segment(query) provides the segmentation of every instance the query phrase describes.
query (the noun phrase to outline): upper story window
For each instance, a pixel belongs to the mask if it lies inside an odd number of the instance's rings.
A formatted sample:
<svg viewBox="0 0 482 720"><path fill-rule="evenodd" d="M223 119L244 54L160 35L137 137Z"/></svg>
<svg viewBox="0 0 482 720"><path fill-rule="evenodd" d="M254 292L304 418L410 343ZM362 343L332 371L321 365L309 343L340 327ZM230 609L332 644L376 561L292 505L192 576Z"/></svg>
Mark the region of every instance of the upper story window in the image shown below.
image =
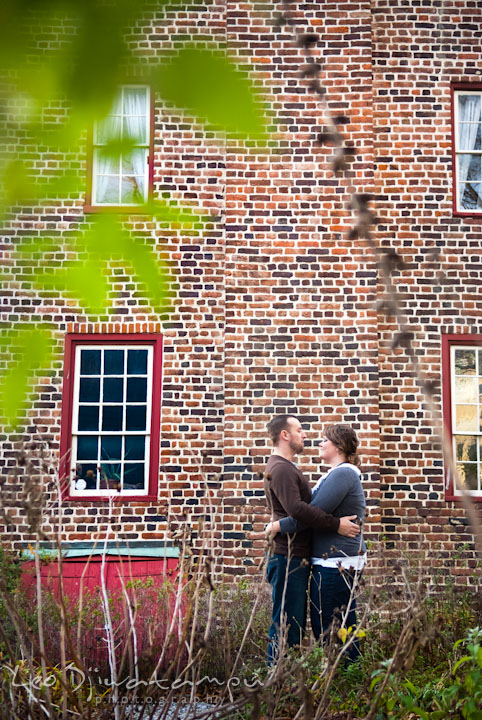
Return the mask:
<svg viewBox="0 0 482 720"><path fill-rule="evenodd" d="M453 89L454 152L454 171L455 177L454 200L454 209L457 214L482 214L482 116L481 112L482 102L482 86L467 85L463 86L455 85Z"/></svg>
<svg viewBox="0 0 482 720"><path fill-rule="evenodd" d="M87 209L116 208L133 208L144 205L147 201L152 184L152 133L153 129L150 88L146 86L127 85L121 86L109 114L101 121L96 123L93 130L89 179L90 189L87 199Z"/></svg>
<svg viewBox="0 0 482 720"><path fill-rule="evenodd" d="M67 344L65 380L62 413L62 456L65 460L62 475L68 482L68 493L71 499L113 495L131 497L155 497L157 492L159 449L159 438L161 375L161 336L84 336L68 336Z"/></svg>
<svg viewBox="0 0 482 720"><path fill-rule="evenodd" d="M459 478L465 490L475 498L482 500L482 336L472 335L468 336L454 335L445 335L443 339L444 391L444 421L452 439L453 451ZM460 491L449 474L446 486L446 494L449 499L460 497Z"/></svg>

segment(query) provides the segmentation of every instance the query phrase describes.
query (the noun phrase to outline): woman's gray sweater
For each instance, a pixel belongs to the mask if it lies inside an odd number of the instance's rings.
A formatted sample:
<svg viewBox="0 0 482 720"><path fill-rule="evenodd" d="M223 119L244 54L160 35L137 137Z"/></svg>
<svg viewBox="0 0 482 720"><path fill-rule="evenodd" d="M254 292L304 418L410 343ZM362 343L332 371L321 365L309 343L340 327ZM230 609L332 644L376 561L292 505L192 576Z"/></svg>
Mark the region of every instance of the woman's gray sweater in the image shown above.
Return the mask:
<svg viewBox="0 0 482 720"><path fill-rule="evenodd" d="M311 504L320 508L336 517L355 515L363 522L365 511L366 503L361 481L361 473L354 465L342 464L329 471L319 486L313 492ZM349 538L333 532L320 530L313 526L314 530L313 534L311 556L319 558L326 557L354 556L366 551L366 546L361 533L355 538ZM290 517L280 519L281 534L299 532L307 527Z"/></svg>

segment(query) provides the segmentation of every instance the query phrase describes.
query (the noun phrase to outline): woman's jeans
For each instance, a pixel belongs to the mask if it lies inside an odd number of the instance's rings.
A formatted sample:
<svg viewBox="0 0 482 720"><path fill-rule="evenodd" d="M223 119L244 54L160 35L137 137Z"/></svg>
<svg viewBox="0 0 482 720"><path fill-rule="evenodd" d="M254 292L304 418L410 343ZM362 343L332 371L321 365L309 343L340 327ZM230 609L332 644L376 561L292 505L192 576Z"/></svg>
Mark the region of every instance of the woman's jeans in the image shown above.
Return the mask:
<svg viewBox="0 0 482 720"><path fill-rule="evenodd" d="M272 622L269 632L268 657L269 666L277 659L278 653L280 628L287 628L286 640L289 647L299 644L302 639L306 624L308 583L310 572L310 564L306 559L299 557L291 557L288 564L288 557L280 554L274 554L269 560L267 566L267 578L272 587Z"/></svg>
<svg viewBox="0 0 482 720"><path fill-rule="evenodd" d="M351 593L355 577L355 570L331 568L313 564L310 585L310 610L311 624L314 635L318 641L321 636L327 640L329 638L332 621L336 618L339 625L350 601ZM356 601L352 596L349 610L344 627L356 629ZM355 640L347 651L348 660L353 661L360 656L359 641Z"/></svg>

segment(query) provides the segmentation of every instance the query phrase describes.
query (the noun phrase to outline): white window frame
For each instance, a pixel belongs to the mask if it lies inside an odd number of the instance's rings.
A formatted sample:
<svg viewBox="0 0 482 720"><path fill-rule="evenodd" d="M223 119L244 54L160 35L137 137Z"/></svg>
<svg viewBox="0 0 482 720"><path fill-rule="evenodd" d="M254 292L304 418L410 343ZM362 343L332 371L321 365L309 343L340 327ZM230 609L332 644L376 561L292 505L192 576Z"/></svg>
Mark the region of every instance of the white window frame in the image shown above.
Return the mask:
<svg viewBox="0 0 482 720"><path fill-rule="evenodd" d="M121 113L110 113L103 120L94 124L92 144L92 152L91 203L93 207L137 207L147 202L149 197L149 182L150 178L149 169L149 161L151 142L151 88L147 85L138 85L131 84L119 86ZM136 143L133 149L144 149L144 196L140 202L127 203L121 200L122 186L122 178L131 176L122 172L123 154L119 155L119 174L106 174L104 175L118 178L118 202L99 202L97 199L98 177L101 173L97 172L98 163L96 151L105 146L107 142L101 143L97 141L97 132L100 125L110 116L121 117L121 132L120 139L122 142L124 124L122 120L125 117L131 117L122 112L124 104L124 89L143 89L146 94L146 124L145 131L146 143Z"/></svg>
<svg viewBox="0 0 482 720"><path fill-rule="evenodd" d="M471 95L480 96L482 106L482 88L475 90L455 88L453 94L453 110L454 126L453 130L454 142L454 161L455 165L454 172L455 180L454 195L454 207L457 213L471 215L482 215L482 207L474 209L461 207L460 196L461 183L458 176L459 160L459 156L464 154L479 155L481 162L481 186L482 184L482 150L464 150L459 148L459 96L464 95Z"/></svg>
<svg viewBox="0 0 482 720"><path fill-rule="evenodd" d="M452 450L456 466L463 461L457 460L456 447L456 437L473 436L477 438L477 461L475 462L477 469L478 489L472 490L466 488L466 492L470 495L474 497L480 498L482 494L482 480L481 476L482 466L482 453L481 440L482 436L481 423L481 417L482 405L480 391L480 386L482 383L482 374L479 374L479 364L478 359L479 353L482 354L482 345L472 344L468 345L462 344L453 344L450 348L450 372L451 394L452 441ZM456 402L456 397L455 382L457 377L467 377L474 378L479 384L479 390L477 394L477 418L479 430L473 431L458 431L456 427L456 405L461 403ZM476 355L476 375L456 375L455 368L455 353L461 350L475 351ZM453 486L453 495L460 497L462 494L454 481ZM474 403L463 403L469 405L474 405Z"/></svg>
<svg viewBox="0 0 482 720"><path fill-rule="evenodd" d="M104 496L143 496L149 493L152 406L153 379L154 365L154 349L152 345L140 344L92 344L86 343L77 345L75 349L71 436L72 441L70 459L70 496L74 498L84 498ZM113 436L117 435L123 438L129 435L136 436L145 435L144 474L144 489L123 489L119 491L111 489L76 489L76 465L89 461L77 460L77 437L82 436ZM128 405L146 405L146 426L145 431L136 430L128 431L124 429L120 431L102 430L102 381L104 377L110 378L123 377L123 428L125 428L127 397L127 377L146 377L142 375L127 375L127 354L128 350L147 350L147 385L146 402L133 403L129 401ZM101 350L103 355L104 350L123 350L125 354L124 371L122 375L104 375L101 360L101 374L88 377L99 377L101 381L99 403L87 403L82 400L82 405L99 406L99 431L78 431L79 408L81 355L82 350ZM121 478L124 465L123 451L120 462L121 468ZM99 470L97 467L95 484L99 485ZM99 456L99 465L103 461ZM124 447L124 439L121 446ZM98 447L98 457L100 452ZM108 405L113 403L104 403Z"/></svg>

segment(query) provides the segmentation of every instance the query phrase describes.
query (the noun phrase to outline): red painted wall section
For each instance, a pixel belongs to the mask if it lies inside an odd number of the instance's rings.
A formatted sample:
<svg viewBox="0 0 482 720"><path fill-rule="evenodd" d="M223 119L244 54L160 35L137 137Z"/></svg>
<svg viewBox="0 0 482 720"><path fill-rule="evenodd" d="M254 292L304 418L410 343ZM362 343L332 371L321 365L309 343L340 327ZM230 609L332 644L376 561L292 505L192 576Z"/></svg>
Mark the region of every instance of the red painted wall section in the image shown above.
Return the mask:
<svg viewBox="0 0 482 720"><path fill-rule="evenodd" d="M109 591L114 591L122 588L122 580L126 584L137 579L146 580L152 578L154 585L159 587L165 580L171 580L175 577L178 563L177 558L157 559L141 559L131 560L124 558L120 562L118 557L107 557L105 567L106 585ZM63 594L75 601L79 598L82 586L82 592L86 591L95 592L101 585L101 578L102 558L98 556L90 559L86 558L71 560L64 560L62 566ZM48 562L42 561L41 566L42 586L53 593L57 598L59 593L59 565L57 561ZM23 564L22 571L22 587L28 592L34 592L36 584L35 561L28 561Z"/></svg>

